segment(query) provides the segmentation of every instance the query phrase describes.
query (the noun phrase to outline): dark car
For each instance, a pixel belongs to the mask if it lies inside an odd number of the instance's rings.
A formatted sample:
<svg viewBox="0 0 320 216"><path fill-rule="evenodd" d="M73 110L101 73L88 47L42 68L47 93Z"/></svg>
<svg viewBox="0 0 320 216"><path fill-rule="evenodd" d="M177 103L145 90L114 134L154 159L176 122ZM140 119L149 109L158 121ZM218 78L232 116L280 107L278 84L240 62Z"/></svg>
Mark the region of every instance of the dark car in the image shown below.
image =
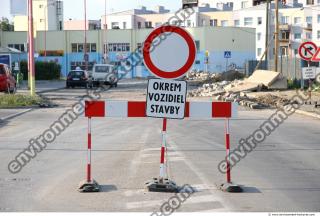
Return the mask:
<svg viewBox="0 0 320 216"><path fill-rule="evenodd" d="M92 86L89 77L88 73L83 70L73 70L68 73L68 74L66 82L66 87L68 88L72 87L73 88L77 86L83 87L87 88Z"/></svg>
<svg viewBox="0 0 320 216"><path fill-rule="evenodd" d="M2 91L10 93L15 93L16 91L16 81L12 74L10 68L5 64L1 64L0 62L0 91Z"/></svg>

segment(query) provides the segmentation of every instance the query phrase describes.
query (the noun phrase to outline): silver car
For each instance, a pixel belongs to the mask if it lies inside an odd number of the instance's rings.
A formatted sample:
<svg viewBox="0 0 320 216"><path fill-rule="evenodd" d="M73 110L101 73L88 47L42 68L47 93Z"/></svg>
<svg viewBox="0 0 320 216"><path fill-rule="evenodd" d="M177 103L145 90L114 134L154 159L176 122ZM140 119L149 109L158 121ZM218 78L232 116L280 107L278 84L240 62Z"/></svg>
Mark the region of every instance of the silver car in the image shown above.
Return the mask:
<svg viewBox="0 0 320 216"><path fill-rule="evenodd" d="M96 64L93 66L92 73L92 81L94 86L97 86L101 84L110 85L116 87L117 87L118 77L118 73L115 66L114 65L106 64Z"/></svg>

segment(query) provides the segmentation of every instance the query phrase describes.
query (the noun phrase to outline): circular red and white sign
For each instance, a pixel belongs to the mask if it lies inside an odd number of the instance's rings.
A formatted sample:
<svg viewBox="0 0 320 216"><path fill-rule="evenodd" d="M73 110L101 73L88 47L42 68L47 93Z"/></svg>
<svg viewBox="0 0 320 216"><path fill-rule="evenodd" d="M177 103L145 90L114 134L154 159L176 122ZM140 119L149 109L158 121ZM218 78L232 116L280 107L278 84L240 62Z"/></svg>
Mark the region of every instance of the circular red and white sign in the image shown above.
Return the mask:
<svg viewBox="0 0 320 216"><path fill-rule="evenodd" d="M147 38L144 43L143 50L143 54L145 66L149 69L151 73L160 78L169 79L175 79L180 77L187 73L192 66L195 60L196 54L196 46L194 40L190 34L185 30L176 26L166 25L158 28L151 32Z"/></svg>
<svg viewBox="0 0 320 216"><path fill-rule="evenodd" d="M317 50L317 45L315 43L311 42L305 42L301 44L299 48L299 54L301 58L307 61L310 61L316 52Z"/></svg>

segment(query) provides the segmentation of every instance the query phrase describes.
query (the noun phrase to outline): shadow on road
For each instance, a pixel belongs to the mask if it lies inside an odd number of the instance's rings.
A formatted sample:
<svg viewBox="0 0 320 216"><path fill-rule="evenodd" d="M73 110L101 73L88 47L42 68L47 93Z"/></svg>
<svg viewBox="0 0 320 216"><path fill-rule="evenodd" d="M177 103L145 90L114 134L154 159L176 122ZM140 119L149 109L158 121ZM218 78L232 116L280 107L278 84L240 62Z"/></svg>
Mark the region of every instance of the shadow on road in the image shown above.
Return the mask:
<svg viewBox="0 0 320 216"><path fill-rule="evenodd" d="M100 185L100 192L109 192L118 190L118 188L114 185Z"/></svg>

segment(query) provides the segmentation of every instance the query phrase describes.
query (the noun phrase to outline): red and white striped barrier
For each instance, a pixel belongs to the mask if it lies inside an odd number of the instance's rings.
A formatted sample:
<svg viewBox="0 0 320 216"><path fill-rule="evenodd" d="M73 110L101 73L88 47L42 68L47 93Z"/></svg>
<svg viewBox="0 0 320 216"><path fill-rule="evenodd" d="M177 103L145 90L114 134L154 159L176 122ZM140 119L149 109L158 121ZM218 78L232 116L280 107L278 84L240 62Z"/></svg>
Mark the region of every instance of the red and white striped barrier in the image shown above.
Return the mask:
<svg viewBox="0 0 320 216"><path fill-rule="evenodd" d="M119 117L123 118L132 117L146 117L146 101L121 101L108 100L104 101L85 101L85 117L88 117L88 142L87 165L87 182L92 182L91 173L91 117ZM237 118L237 103L227 102L187 102L185 108L185 118L197 118L201 119L222 118L226 118L225 127L226 157L227 161L227 182L230 183L231 179L229 155L230 151L230 137L229 118ZM160 179L166 178L165 177L166 170L165 165L166 139L167 123L167 119L163 118L161 151L160 160Z"/></svg>
<svg viewBox="0 0 320 216"><path fill-rule="evenodd" d="M85 116L88 117L130 117L146 117L146 102L142 101L117 101L108 100L104 101L86 101L85 105ZM185 118L206 118L208 119L213 118L233 118L237 117L237 103L227 102L187 102L185 110Z"/></svg>
<svg viewBox="0 0 320 216"><path fill-rule="evenodd" d="M231 183L231 179L230 166L230 132L229 121L228 117L225 121L225 138L226 150L226 154L227 170L227 183Z"/></svg>

